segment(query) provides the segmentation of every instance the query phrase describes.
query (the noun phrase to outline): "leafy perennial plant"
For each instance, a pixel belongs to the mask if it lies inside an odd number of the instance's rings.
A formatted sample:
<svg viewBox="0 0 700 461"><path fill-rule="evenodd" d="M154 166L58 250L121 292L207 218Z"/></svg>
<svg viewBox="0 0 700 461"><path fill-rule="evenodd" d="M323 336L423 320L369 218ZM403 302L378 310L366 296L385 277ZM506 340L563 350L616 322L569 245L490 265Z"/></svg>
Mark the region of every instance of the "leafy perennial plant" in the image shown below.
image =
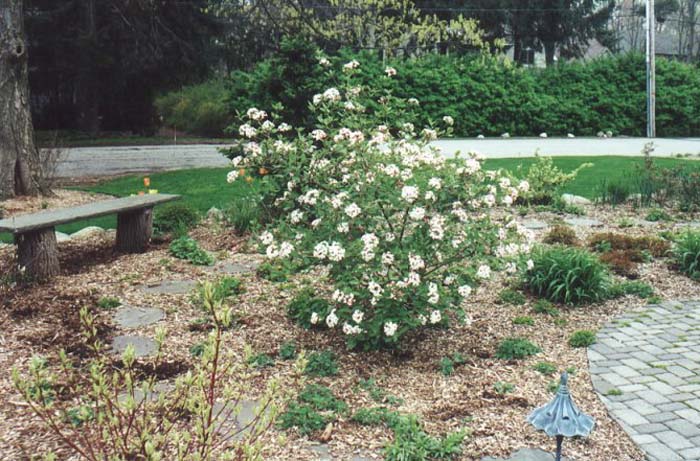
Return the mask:
<svg viewBox="0 0 700 461"><path fill-rule="evenodd" d="M327 303L307 303L309 310L295 309L295 319L306 325L342 330L350 347L373 348L394 345L413 329L446 324L449 311L466 318L460 305L491 272L502 268L514 274L519 254L529 250L529 232L515 223L508 213L490 213L494 207L507 207L530 188L527 182L519 182L496 172L482 170L482 158L476 153L447 160L437 147L428 144L442 132L436 125L419 131L409 122L394 122L406 119L407 108L420 102L396 100L389 91L353 86L353 76L361 71L360 64L353 60L342 67L342 89L332 88L314 96L311 104L318 126L309 132L273 122L264 111L253 108L247 112L248 121L240 126L243 154L232 159L235 169L229 173L228 181L259 179L268 203L281 213L276 223L258 236L262 251L277 264L323 268L334 288ZM439 125L448 132L454 120L446 115ZM393 78L395 70L387 68L385 79ZM382 120L386 123L377 126L371 121Z"/></svg>

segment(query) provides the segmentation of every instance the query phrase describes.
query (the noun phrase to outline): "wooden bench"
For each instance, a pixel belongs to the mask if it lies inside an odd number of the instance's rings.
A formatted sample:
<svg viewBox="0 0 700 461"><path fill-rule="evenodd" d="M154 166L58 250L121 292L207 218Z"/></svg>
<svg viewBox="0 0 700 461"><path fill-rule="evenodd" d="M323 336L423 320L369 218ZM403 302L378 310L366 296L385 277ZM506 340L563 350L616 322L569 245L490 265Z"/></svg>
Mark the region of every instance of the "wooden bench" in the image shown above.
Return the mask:
<svg viewBox="0 0 700 461"><path fill-rule="evenodd" d="M11 232L18 249L18 262L33 279L44 280L58 274L60 269L58 258L55 226L94 217L117 214L117 226L116 247L117 251L128 253L139 253L145 251L152 235L152 210L155 205L179 199L179 195L161 194L150 194L96 202L79 206L39 212L0 220L0 232Z"/></svg>

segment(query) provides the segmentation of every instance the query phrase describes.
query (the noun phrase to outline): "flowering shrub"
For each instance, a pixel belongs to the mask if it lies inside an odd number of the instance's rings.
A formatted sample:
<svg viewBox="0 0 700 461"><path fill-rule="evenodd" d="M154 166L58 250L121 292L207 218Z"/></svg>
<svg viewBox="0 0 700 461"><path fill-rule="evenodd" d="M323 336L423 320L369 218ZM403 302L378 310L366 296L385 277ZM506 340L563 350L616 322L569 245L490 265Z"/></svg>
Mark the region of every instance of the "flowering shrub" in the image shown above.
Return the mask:
<svg viewBox="0 0 700 461"><path fill-rule="evenodd" d="M309 133L269 121L267 113L256 109L248 110L249 121L240 126L241 135L251 140L243 144L243 155L232 159L236 169L229 174L229 182L257 172L269 186L270 201L281 213L276 224L258 236L261 247L269 259L324 268L334 286L328 307L320 310L295 308L293 315L301 324L342 330L350 347L371 348L395 344L409 332L420 327L447 324L449 311L464 319L460 304L494 268L516 272L516 254L529 249L528 232L510 219L510 213L491 213L492 209L510 205L529 188L527 182L517 182L496 172L483 171L480 155L472 154L447 160L437 148L427 144L455 122L446 115L439 125L418 130L411 123L391 124L417 101L396 99L387 91L353 86L353 74L361 71L361 65L353 60L343 67L344 89L331 88L314 96L311 105L319 123ZM395 75L395 69L386 69L385 79ZM379 119L386 122L378 127L371 121ZM377 108L369 109L368 100L375 101Z"/></svg>

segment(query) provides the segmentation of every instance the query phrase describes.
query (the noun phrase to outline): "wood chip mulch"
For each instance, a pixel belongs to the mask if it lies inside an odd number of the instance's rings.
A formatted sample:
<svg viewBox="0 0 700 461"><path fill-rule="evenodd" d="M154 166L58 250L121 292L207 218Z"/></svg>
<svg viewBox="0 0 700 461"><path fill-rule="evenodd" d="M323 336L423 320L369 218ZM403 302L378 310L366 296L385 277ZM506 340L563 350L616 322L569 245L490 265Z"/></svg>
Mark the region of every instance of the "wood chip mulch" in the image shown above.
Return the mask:
<svg viewBox="0 0 700 461"><path fill-rule="evenodd" d="M637 461L645 458L616 422L608 416L605 408L592 389L585 350L568 347L568 337L578 329L597 329L623 311L643 308L645 301L630 296L587 307L562 308L560 317L532 313L533 298L521 307L498 303L498 293L508 285L505 279L494 279L477 291L466 305L471 324L454 323L450 330L429 330L410 340L399 352L347 352L339 336L305 331L294 324L285 316L285 307L299 285L311 283L326 289L318 274L299 274L290 283L274 284L251 273L241 275L246 291L233 303L240 321L228 338L227 347L242 357L246 345L275 357L281 343L293 340L306 351L332 349L338 354L339 375L314 380L331 388L352 410L378 405L358 384L361 379L373 378L379 388L403 401L392 409L420 416L430 434L441 435L466 426L470 431L460 460L478 460L485 456L506 456L519 448L532 447L553 451L554 441L530 428L524 419L530 411L554 397L548 387L557 378L533 371L533 365L541 361L553 362L560 370L573 367L570 389L578 406L597 420L591 438L567 442L564 453L572 461ZM10 370L25 367L32 356L39 353L54 359L61 347L78 358L84 351L79 335L78 309L88 305L98 318L101 336L107 341L117 333L110 312L95 307L101 296L116 296L125 304L163 308L167 318L156 325L167 331L166 362L173 366L158 373L165 381L193 365L189 347L204 340L206 333L191 326L202 314L190 295L145 294L140 287L164 280L214 280L219 276L210 269L193 266L169 256L166 242L154 245L145 255L116 255L109 233L95 241L68 242L59 245L63 273L47 284L24 286L4 282L0 287L0 368L6 371L0 375L0 459L25 460L52 448L63 459L73 459L64 446L31 415L12 385ZM382 447L391 440L390 430L364 427L350 421L348 413L328 431L330 452L338 460L350 459L354 453L381 459ZM700 285L671 270L664 258L640 265L640 280L651 284L663 299L696 299ZM206 225L191 234L220 259L247 262L261 257L251 253L245 239L220 226ZM583 241L592 232L609 231L640 235L654 235L674 225L665 223L621 229L616 226L623 216L636 217L636 210L625 208L590 207L586 214L607 223L604 228L576 230ZM317 442L290 432L283 446L270 437L264 458L272 460L312 460L318 458L310 448ZM494 358L495 347L504 337L525 336L542 348L541 353L523 361L505 361ZM440 358L459 352L468 358L450 377L439 372ZM290 373L292 364L278 359L273 367L260 370L255 385L272 376ZM0 248L0 270L5 274L13 270L13 247ZM532 315L535 326L514 326L513 317ZM513 383L513 392L502 395L494 391L495 382ZM547 212L526 216L550 222L560 217ZM154 336L156 324L135 330L136 335ZM546 231L537 231L540 239Z"/></svg>

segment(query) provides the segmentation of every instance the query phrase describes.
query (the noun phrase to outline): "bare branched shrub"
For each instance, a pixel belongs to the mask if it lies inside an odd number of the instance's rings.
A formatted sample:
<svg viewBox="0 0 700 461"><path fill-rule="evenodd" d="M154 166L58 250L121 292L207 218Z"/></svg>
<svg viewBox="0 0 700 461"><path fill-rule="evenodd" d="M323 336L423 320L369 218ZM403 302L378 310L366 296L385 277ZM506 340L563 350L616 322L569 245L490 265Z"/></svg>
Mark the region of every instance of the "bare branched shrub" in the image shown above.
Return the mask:
<svg viewBox="0 0 700 461"><path fill-rule="evenodd" d="M230 348L222 347L233 319L232 310L215 297L212 285L206 282L202 288L203 308L208 312L214 326L208 337L199 361L194 369L178 377L174 384L158 383L155 376L144 376L135 363L134 349L130 346L123 355L120 364L113 363L108 350L98 339L94 319L85 308L81 312L84 339L91 350L91 358L78 369L64 351L60 352L60 368L55 374L45 358L35 357L31 361L27 375L22 376L18 370L13 370L14 382L33 412L81 458L91 461L106 460L225 460L250 461L262 459L265 437L273 426L278 414L303 384L304 357L300 357L293 372L281 378L269 380L256 402L254 415L246 421L237 418L245 401L252 397L252 379L255 372L247 357L236 356ZM162 363L162 353L165 336L162 329L156 333L157 350L155 364Z"/></svg>

